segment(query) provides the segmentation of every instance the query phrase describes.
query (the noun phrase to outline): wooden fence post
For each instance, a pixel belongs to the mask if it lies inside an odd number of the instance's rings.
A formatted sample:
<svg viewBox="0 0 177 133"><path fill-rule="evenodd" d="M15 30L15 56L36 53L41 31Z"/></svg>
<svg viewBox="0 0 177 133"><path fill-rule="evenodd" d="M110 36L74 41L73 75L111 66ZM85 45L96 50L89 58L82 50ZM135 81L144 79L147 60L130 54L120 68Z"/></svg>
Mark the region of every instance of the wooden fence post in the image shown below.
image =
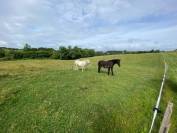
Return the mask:
<svg viewBox="0 0 177 133"><path fill-rule="evenodd" d="M173 108L173 103L169 102L168 103L168 104L163 118L159 132L160 133L168 133L170 126L170 119L172 114Z"/></svg>

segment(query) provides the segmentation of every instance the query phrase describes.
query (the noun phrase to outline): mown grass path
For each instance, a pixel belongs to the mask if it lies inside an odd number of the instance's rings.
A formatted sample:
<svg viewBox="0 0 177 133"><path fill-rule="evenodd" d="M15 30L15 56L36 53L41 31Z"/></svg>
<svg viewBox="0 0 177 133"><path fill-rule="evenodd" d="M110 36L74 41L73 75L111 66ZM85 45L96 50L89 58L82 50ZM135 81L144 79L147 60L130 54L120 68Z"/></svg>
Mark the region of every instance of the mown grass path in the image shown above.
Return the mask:
<svg viewBox="0 0 177 133"><path fill-rule="evenodd" d="M83 72L72 70L73 61L45 60L24 60L0 62L0 126L1 132L52 132L92 132L103 132L107 133L116 132L129 133L142 132L148 132L151 123L152 113L152 108L156 101L160 86L163 74L163 59L161 54L141 54L137 55L123 55L103 56L90 58L92 63L88 70ZM114 66L115 76L107 76L105 72L98 74L97 71L97 61L103 59L110 59L113 58L121 58L121 67ZM157 121L156 129L159 125ZM173 92L168 92L171 94L172 96ZM175 117L173 121L177 121Z"/></svg>

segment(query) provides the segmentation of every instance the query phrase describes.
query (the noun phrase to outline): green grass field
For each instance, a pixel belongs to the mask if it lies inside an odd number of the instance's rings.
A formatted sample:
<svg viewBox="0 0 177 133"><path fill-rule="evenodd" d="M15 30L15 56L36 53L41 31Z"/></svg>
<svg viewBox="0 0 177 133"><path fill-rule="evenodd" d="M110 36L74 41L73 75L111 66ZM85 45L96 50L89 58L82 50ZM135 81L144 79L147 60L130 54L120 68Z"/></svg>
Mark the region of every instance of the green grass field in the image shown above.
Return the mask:
<svg viewBox="0 0 177 133"><path fill-rule="evenodd" d="M163 58L165 58L169 66L167 81L165 86L161 103L161 109L164 111L168 101L171 100L174 104L174 111L172 117L172 123L170 131L172 133L177 131L177 102L177 53L164 53L162 54L143 54L102 56L90 58L92 64L84 72L72 70L73 61L47 60L26 60L8 61L0 62L0 132L4 133L9 132L17 133L26 132L68 132L72 133L74 132L81 133L85 132L92 133L119 133L147 133L150 127L153 112L152 109L156 102L164 71ZM98 74L97 71L97 61L104 59L111 59L114 58L121 58L121 67L115 66L114 71L116 76L108 76L105 72ZM157 133L163 114L159 114L153 131Z"/></svg>

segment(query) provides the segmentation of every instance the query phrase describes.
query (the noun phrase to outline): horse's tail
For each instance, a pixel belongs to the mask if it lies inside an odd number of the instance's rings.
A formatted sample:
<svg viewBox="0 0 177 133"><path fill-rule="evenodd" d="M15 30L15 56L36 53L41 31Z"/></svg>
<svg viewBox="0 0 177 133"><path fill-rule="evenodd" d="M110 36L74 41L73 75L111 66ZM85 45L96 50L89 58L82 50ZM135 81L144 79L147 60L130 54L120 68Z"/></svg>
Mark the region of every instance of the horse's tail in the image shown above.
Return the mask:
<svg viewBox="0 0 177 133"><path fill-rule="evenodd" d="M121 66L120 62L122 61L119 59L118 58L119 62L119 68Z"/></svg>

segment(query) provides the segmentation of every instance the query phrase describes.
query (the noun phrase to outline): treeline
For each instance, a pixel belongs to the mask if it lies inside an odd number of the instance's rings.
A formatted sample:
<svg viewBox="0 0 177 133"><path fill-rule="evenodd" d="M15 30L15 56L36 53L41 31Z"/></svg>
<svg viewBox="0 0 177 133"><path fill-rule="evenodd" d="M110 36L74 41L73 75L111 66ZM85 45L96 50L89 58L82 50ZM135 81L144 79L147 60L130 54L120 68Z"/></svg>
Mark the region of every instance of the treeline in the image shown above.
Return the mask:
<svg viewBox="0 0 177 133"><path fill-rule="evenodd" d="M91 49L84 49L74 46L76 47L70 47L72 46L66 47L63 46L59 48L60 59L67 59L65 60L72 59L76 59L86 57L92 57L96 55L96 54L95 50Z"/></svg>
<svg viewBox="0 0 177 133"><path fill-rule="evenodd" d="M145 51L125 51L127 50L119 51L108 51L104 52L102 51L98 51L97 50L96 55L109 55L122 54L135 54L148 53L160 53L161 51L160 50L156 50L152 49L153 50Z"/></svg>
<svg viewBox="0 0 177 133"><path fill-rule="evenodd" d="M92 49L84 49L77 47L72 47L70 46L66 47L62 46L57 50L56 50L52 48L32 48L29 44L25 44L24 48L22 49L18 49L10 48L0 47L0 60L4 60L21 59L29 59L46 58L59 59L63 60L76 59L84 57L90 57L95 56L95 51Z"/></svg>
<svg viewBox="0 0 177 133"><path fill-rule="evenodd" d="M161 51L159 50L154 50L154 49L147 51L125 51L127 50L119 51L105 51L107 52L100 51L96 51L92 49L86 49L80 48L75 46L75 47L68 46L68 47L61 46L58 50L56 50L52 48L42 48L44 47L38 48L32 48L29 44L25 44L23 49L8 48L4 47L0 47L0 60L4 60L23 59L29 59L48 58L65 60L78 59L78 58L89 57L105 55L124 54L132 54L151 53L158 53Z"/></svg>

